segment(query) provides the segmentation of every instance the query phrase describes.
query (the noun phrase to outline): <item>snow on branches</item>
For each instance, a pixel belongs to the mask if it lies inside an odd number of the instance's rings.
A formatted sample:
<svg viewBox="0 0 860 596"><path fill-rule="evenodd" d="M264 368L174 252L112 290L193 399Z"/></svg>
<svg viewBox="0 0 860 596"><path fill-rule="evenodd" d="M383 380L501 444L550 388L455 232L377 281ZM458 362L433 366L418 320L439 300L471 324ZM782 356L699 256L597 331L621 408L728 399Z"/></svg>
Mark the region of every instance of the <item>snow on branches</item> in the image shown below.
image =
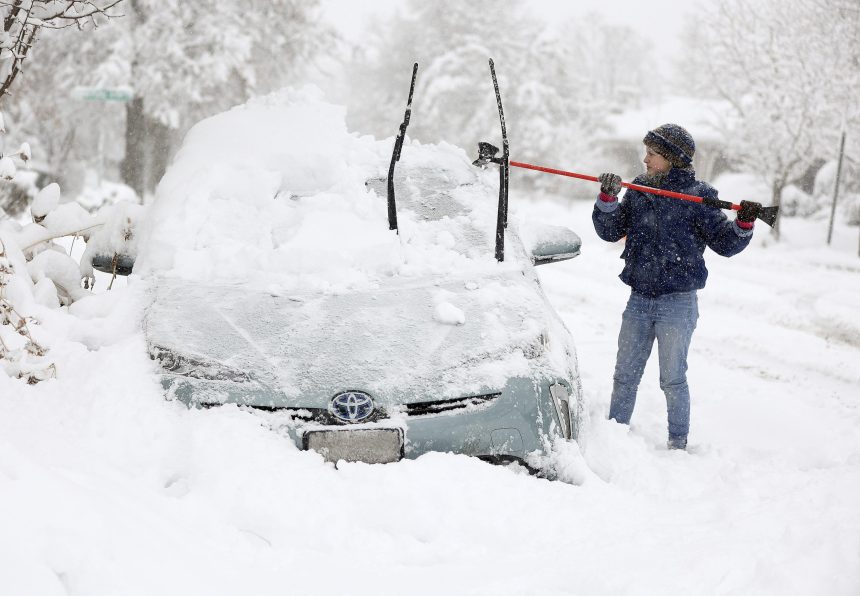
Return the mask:
<svg viewBox="0 0 860 596"><path fill-rule="evenodd" d="M54 183L42 188L31 205L32 223L22 225L11 219L0 220L0 367L7 375L24 379L31 384L56 376L57 368L50 360L45 342L38 339L38 313L50 309L59 309L91 295L94 284L93 261L98 257L113 263L135 258L137 249L136 227L145 207L127 202L106 206L93 215L75 202L62 203L59 185ZM54 240L70 236L83 238L88 244L79 264Z"/></svg>
<svg viewBox="0 0 860 596"><path fill-rule="evenodd" d="M85 254L86 263L78 264L54 239L66 236L100 239L97 246L116 262L120 254L126 255L134 250L133 223L143 208L139 206L113 206L92 215L76 203L61 203L59 185L50 183L37 194L31 208L33 222L23 226L0 211L0 368L9 376L25 379L30 385L57 375L57 368L50 360L44 338L38 338L38 314L46 308L60 308L90 295L93 282L92 260L95 248ZM110 12L122 0L0 0L0 18L4 27L0 33L0 99L4 96L22 70L22 65L42 29L61 29L72 26L98 25L99 20L113 16ZM26 164L30 159L30 145L24 142L16 152L0 156L0 180L11 180L16 174L16 158ZM5 127L0 114L0 133L5 133Z"/></svg>
<svg viewBox="0 0 860 596"><path fill-rule="evenodd" d="M47 349L34 339L30 329L30 324L35 322L32 318L21 314L15 304L20 298L22 291L26 292L18 276L5 242L0 236L0 364L5 373L10 376L26 379L29 384L33 384L56 375L56 366L46 359Z"/></svg>
<svg viewBox="0 0 860 596"><path fill-rule="evenodd" d="M3 22L3 30L0 34L0 97L5 95L21 70L23 62L36 41L38 32L43 28L62 28L74 25L81 27L87 22L95 23L97 15L109 15L109 10L119 4L122 0L0 0L0 16Z"/></svg>

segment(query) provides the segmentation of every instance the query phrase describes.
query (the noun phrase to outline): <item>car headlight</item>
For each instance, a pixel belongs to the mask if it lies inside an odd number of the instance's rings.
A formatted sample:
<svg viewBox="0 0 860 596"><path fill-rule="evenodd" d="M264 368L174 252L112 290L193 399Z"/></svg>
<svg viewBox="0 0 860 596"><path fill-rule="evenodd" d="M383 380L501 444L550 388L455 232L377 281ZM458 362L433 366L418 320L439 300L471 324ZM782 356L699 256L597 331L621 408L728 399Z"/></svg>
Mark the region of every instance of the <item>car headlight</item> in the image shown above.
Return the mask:
<svg viewBox="0 0 860 596"><path fill-rule="evenodd" d="M154 345L150 350L150 359L157 360L165 371L174 374L198 379L242 383L250 382L251 378L248 373L222 365L223 364L204 361L188 356L180 354L169 349Z"/></svg>

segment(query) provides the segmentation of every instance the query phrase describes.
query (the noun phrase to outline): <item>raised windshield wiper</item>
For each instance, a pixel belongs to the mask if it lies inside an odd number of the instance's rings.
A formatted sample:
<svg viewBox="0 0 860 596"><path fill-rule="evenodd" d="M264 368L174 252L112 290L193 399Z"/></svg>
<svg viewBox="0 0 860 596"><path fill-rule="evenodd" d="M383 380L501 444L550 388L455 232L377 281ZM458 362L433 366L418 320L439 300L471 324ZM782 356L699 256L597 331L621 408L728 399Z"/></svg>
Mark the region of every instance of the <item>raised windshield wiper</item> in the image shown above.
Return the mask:
<svg viewBox="0 0 860 596"><path fill-rule="evenodd" d="M508 209L509 154L509 147L501 98L493 62L490 58L489 63L497 104L500 120L503 144L502 155L500 162L500 183L496 238L495 256L498 261L504 261L504 231L507 227Z"/></svg>
<svg viewBox="0 0 860 596"><path fill-rule="evenodd" d="M493 60L489 59L489 64L497 105L500 120L503 146L501 158L496 156L500 149L487 142L479 142L479 157L472 164L483 168L489 163L497 163L500 167L499 195L495 249L495 256L498 261L504 261L504 231L507 227L508 211L509 152L504 115L500 93Z"/></svg>
<svg viewBox="0 0 860 596"><path fill-rule="evenodd" d="M406 109L403 122L401 123L398 135L395 141L394 148L390 164L388 176L388 186L387 195L389 227L390 230L398 230L394 188L394 171L396 162L399 161L407 127L409 123L411 114L411 106L418 68L417 61L413 66L412 76Z"/></svg>

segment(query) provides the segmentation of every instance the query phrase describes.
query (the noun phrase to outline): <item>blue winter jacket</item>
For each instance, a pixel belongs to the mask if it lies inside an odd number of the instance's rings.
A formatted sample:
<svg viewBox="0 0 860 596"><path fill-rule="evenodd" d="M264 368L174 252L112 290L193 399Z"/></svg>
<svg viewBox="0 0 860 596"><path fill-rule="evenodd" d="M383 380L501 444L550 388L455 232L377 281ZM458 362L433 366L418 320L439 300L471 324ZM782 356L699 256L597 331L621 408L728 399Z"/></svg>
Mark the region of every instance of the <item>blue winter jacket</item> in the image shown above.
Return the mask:
<svg viewBox="0 0 860 596"><path fill-rule="evenodd" d="M706 246L722 256L730 257L743 250L750 242L753 229L745 230L732 221L718 208L687 201L650 194L628 189L621 201L606 202L598 198L592 216L596 232L601 239L612 242L627 236L626 245L621 255L626 264L619 277L636 292L652 297L670 293L689 291L704 288L708 274L703 255ZM709 185L696 179L693 170L672 168L660 188L707 198L717 198L717 191ZM635 184L646 185L644 176L634 179Z"/></svg>

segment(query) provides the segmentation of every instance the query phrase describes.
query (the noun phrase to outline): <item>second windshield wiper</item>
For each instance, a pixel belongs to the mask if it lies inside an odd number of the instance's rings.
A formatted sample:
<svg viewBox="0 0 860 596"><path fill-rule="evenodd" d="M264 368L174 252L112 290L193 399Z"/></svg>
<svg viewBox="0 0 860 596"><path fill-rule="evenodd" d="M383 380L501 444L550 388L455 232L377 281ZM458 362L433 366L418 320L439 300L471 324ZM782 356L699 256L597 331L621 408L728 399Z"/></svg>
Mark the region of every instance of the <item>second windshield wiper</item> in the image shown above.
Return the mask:
<svg viewBox="0 0 860 596"><path fill-rule="evenodd" d="M398 230L394 186L394 171L396 162L399 161L403 143L411 114L411 106L415 85L418 67L417 61L413 66L412 76L406 109L403 121L400 126L399 132L394 144L394 148L390 164L387 183L388 187L387 193L389 228L391 230Z"/></svg>

